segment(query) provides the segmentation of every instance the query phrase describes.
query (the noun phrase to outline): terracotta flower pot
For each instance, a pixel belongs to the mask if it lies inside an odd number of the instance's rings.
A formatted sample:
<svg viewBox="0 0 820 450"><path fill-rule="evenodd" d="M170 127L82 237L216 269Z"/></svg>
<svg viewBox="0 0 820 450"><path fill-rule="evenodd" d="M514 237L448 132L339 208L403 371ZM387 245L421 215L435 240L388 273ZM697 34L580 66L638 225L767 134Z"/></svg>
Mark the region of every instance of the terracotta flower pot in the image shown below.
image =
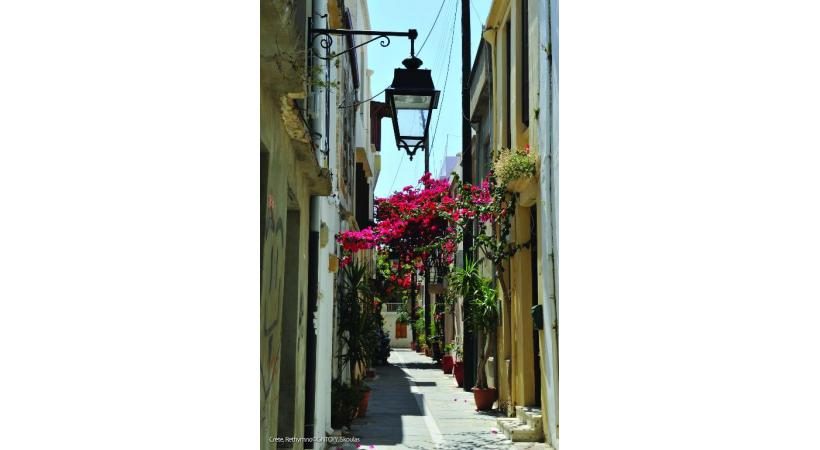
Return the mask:
<svg viewBox="0 0 820 450"><path fill-rule="evenodd" d="M481 389L473 387L472 390L474 397L477 411L484 411L491 410L494 402L497 398L497 390L494 388Z"/></svg>
<svg viewBox="0 0 820 450"><path fill-rule="evenodd" d="M453 360L452 356L448 355L445 356L441 358L441 365L442 369L445 374L451 374L453 371Z"/></svg>
<svg viewBox="0 0 820 450"><path fill-rule="evenodd" d="M364 393L362 398L359 403L357 411L357 417L364 417L368 406L370 394L371 394L371 390L368 388Z"/></svg>
<svg viewBox="0 0 820 450"><path fill-rule="evenodd" d="M458 387L463 387L464 375L464 369L463 362L454 362L453 369L453 374L457 383Z"/></svg>
<svg viewBox="0 0 820 450"><path fill-rule="evenodd" d="M425 348L424 350L424 354L429 357L431 354L431 352L429 348Z"/></svg>
<svg viewBox="0 0 820 450"><path fill-rule="evenodd" d="M508 182L507 187L508 191L521 193L528 189L531 185L535 184L536 180L534 176L530 175L531 176L523 176Z"/></svg>
<svg viewBox="0 0 820 450"><path fill-rule="evenodd" d="M519 205L527 207L534 205L537 199L538 193L538 180L537 176L530 176L526 177L523 177L510 181L507 186L507 191L516 192L520 194L519 201Z"/></svg>

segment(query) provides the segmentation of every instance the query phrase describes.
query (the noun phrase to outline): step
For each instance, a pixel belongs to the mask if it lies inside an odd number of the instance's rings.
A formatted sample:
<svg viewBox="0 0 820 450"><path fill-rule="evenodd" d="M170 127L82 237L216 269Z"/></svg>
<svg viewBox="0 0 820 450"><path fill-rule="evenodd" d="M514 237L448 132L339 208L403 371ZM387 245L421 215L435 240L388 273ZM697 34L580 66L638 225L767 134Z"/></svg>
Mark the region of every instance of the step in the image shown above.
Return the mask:
<svg viewBox="0 0 820 450"><path fill-rule="evenodd" d="M498 418L497 423L498 427L502 433L509 439L511 439L511 428L515 426L520 424L517 418Z"/></svg>
<svg viewBox="0 0 820 450"><path fill-rule="evenodd" d="M499 418L497 422L499 427L504 435L513 442L538 442L542 440L542 434L526 424L521 422L516 418Z"/></svg>
<svg viewBox="0 0 820 450"><path fill-rule="evenodd" d="M543 418L540 408L534 407L516 406L516 416L519 420L541 433L543 433Z"/></svg>
<svg viewBox="0 0 820 450"><path fill-rule="evenodd" d="M516 406L516 417L504 417L496 419L498 426L502 432L506 437L514 442L542 442L544 438L541 410L534 407L530 407Z"/></svg>

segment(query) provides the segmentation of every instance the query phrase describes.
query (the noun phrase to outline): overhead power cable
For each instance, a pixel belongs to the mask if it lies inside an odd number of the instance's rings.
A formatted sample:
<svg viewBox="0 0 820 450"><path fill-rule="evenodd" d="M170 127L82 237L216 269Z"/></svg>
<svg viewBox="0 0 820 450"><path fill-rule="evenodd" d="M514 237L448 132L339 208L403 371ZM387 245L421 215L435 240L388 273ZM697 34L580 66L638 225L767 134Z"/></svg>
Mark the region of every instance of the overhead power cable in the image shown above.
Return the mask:
<svg viewBox="0 0 820 450"><path fill-rule="evenodd" d="M388 191L388 195L392 194L393 190L397 177L398 174L400 170L402 162L403 162L405 154L406 153L402 152L399 164L398 166L389 190Z"/></svg>
<svg viewBox="0 0 820 450"><path fill-rule="evenodd" d="M441 120L441 112L443 109L443 105L445 97L444 95L446 90L447 83L449 76L450 64L452 53L454 38L455 20L458 15L458 4L456 4L456 8L453 17L453 23L451 27L452 29L450 43L450 47L448 55L447 63L447 67L445 71L445 78L443 87L440 96L441 99L439 107L439 112L430 147L431 152L434 145L437 133L438 126Z"/></svg>
<svg viewBox="0 0 820 450"><path fill-rule="evenodd" d="M478 22L482 25L482 30L484 29L484 25L485 25L478 12L475 6L474 5L474 1L469 1L470 6L476 17Z"/></svg>
<svg viewBox="0 0 820 450"><path fill-rule="evenodd" d="M427 34L419 50L416 54L419 55L423 49L437 22L446 0L442 0L440 7L432 25Z"/></svg>

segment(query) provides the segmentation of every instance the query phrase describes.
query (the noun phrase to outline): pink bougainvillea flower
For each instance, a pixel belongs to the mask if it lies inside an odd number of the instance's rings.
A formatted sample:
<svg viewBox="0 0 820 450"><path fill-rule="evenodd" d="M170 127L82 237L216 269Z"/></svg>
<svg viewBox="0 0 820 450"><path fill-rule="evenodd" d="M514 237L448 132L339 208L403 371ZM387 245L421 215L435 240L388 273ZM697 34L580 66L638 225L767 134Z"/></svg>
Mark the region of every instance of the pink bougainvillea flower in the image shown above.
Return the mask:
<svg viewBox="0 0 820 450"><path fill-rule="evenodd" d="M478 185L444 179L436 180L428 171L420 179L416 186L407 186L387 197L374 199L374 225L360 230L343 231L336 236L345 257L364 250L374 250L384 255L390 255L391 262L385 274L385 292L392 294L397 289L409 289L413 285L410 274L423 271L433 263L440 261L452 263L468 219L478 219L483 223L497 224L502 218L506 219L508 206L495 183L492 173ZM351 260L343 259L344 264Z"/></svg>

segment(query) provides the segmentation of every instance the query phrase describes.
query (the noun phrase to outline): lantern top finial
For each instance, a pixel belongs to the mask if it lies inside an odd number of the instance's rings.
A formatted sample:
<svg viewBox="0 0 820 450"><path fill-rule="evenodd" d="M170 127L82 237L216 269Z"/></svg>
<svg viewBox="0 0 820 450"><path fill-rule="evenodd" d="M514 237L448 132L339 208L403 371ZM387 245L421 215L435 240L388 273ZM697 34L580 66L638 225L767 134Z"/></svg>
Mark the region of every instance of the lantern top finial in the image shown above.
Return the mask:
<svg viewBox="0 0 820 450"><path fill-rule="evenodd" d="M412 57L404 59L402 63L407 69L414 70L418 69L422 64L424 62L418 58L414 56L412 56Z"/></svg>

